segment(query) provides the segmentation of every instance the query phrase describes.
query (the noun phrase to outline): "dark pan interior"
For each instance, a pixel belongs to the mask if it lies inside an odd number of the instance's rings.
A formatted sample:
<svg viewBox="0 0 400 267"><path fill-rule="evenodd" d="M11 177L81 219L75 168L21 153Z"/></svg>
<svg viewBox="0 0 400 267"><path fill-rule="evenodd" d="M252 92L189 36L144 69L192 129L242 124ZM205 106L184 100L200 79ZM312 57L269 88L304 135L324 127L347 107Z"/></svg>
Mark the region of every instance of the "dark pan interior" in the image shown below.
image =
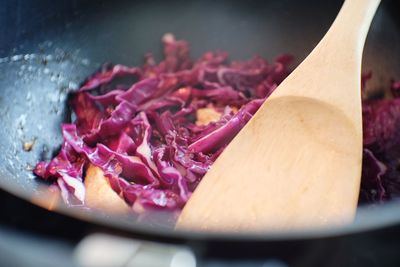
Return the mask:
<svg viewBox="0 0 400 267"><path fill-rule="evenodd" d="M153 52L159 60L161 56L161 36L167 32L174 33L177 38L188 40L191 44L193 59L210 50L227 50L233 59L245 59L257 54L270 59L281 53L295 54L297 64L311 51L331 24L343 1L209 1L119 1L61 0L57 1L43 0L35 1L5 0L0 7L0 152L0 186L13 193L30 200L39 194L38 190L40 183L31 173L31 167L40 159L49 159L61 144L60 123L68 119L65 102L68 92L76 88L85 77L97 69L101 63L110 62L133 65L140 64L145 53ZM400 79L400 21L395 11L400 9L397 0L383 2L375 18L365 47L363 69L375 73L369 87L387 86L392 78ZM135 230L146 230L148 226L112 217L105 220L95 214L88 218ZM32 152L23 151L23 143L35 140ZM168 224L167 228L156 231L173 235ZM379 226L379 218L371 219L370 225ZM67 213L83 216L81 212L67 209ZM394 207L396 213L400 214L399 209ZM392 219L399 220L400 216Z"/></svg>

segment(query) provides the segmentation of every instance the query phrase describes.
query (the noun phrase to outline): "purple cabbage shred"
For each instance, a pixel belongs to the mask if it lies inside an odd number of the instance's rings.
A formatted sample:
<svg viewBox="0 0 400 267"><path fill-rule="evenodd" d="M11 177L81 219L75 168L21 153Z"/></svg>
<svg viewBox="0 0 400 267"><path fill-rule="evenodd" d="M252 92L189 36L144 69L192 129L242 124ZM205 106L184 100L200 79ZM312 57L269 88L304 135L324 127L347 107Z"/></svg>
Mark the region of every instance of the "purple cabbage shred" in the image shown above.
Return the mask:
<svg viewBox="0 0 400 267"><path fill-rule="evenodd" d="M85 200L84 176L88 166L93 165L101 168L114 190L130 205L140 205L145 209L150 208L176 210L181 209L212 164L230 141L250 119L264 101L290 72L289 65L293 58L288 55L279 56L271 64L259 56L246 61L230 61L226 52L208 52L195 62L189 58L189 45L186 41L176 40L172 34L166 34L163 39L164 51L164 60L157 65L151 54L145 55L145 64L141 67L130 67L119 65L105 65L100 71L89 77L70 99L69 104L76 117L72 124L62 124L63 143L59 154L49 162L39 162L34 171L36 175L58 186L64 201L71 205L83 205ZM379 202L400 196L400 97L400 82L394 82L391 89L393 98L382 100L363 100L364 152L362 182L360 202ZM197 111L210 108L221 115L217 120L199 124ZM131 78L132 84L117 85L119 78ZM363 80L363 85L370 76L366 75Z"/></svg>

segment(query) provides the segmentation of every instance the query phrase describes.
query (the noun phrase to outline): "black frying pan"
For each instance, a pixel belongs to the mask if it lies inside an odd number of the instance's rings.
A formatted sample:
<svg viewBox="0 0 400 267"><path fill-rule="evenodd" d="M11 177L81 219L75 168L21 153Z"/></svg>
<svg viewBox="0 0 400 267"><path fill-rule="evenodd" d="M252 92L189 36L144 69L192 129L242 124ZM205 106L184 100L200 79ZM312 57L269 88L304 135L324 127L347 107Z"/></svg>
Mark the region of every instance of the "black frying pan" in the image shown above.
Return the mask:
<svg viewBox="0 0 400 267"><path fill-rule="evenodd" d="M194 58L209 50L223 49L229 52L234 59L243 59L259 54L269 59L281 53L292 53L299 63L314 47L329 27L341 6L341 1L139 1L39 0L35 1L7 0L0 5L0 150L0 187L23 198L43 205L41 183L32 174L30 169L40 159L49 159L61 144L60 123L68 119L68 112L65 102L68 93L104 62L110 62L134 65L141 64L143 55L147 52L153 52L160 59L161 46L160 39L165 32L172 32L179 38L188 40L192 45L192 54ZM303 240L345 235L382 227L400 222L400 205L396 202L377 207L361 207L354 224L344 227L315 232L260 234L222 234L173 232L170 223L165 225L156 218L150 222L136 222L130 219L58 206L56 210L76 217L133 233L142 237L184 241L235 241L238 245L251 241L279 244L282 240ZM363 70L373 70L374 75L370 87L387 86L391 78L400 79L400 36L399 3L395 0L383 0L370 31L364 53ZM23 151L23 143L36 140L31 152Z"/></svg>

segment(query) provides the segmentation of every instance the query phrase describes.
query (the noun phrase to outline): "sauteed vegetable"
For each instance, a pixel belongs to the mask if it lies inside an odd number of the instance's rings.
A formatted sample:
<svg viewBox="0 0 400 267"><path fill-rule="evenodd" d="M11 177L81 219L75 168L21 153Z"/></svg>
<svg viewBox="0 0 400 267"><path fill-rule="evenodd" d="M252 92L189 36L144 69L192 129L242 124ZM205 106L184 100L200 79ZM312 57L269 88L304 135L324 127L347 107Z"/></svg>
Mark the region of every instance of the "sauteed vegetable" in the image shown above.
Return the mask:
<svg viewBox="0 0 400 267"><path fill-rule="evenodd" d="M284 78L290 73L291 55L281 55L270 63L258 56L246 61L230 61L226 52L208 52L195 62L190 59L188 42L175 39L173 35L167 33L163 38L165 60L157 64L151 54L146 55L144 65L140 67L131 67L107 64L85 81L79 89L71 95L68 103L73 112L72 123L64 123L61 127L64 140L59 154L49 162L39 162L34 171L39 177L57 185L65 202L71 205L84 205L87 188L84 183L89 169L98 168L102 172L115 192L137 211L150 208L176 210L182 208L201 179L224 148L248 121L264 101ZM363 104L364 152L362 182L360 202L382 202L400 195L400 175L399 170L400 148L400 89L400 82L394 82L391 87L393 99L364 99ZM251 177L243 177L243 183L251 183Z"/></svg>

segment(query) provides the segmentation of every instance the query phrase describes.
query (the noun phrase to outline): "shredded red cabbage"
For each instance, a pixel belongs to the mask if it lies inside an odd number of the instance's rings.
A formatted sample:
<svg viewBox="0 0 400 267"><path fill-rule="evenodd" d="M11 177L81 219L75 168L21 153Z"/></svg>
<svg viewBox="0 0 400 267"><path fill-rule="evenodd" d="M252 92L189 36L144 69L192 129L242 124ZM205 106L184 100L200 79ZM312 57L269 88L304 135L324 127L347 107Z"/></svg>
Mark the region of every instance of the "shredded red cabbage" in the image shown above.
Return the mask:
<svg viewBox="0 0 400 267"><path fill-rule="evenodd" d="M390 93L390 97L375 99L367 99L363 101L363 134L364 152L360 201L365 202L382 202L392 199L398 199L400 196L400 93L400 81L392 82Z"/></svg>
<svg viewBox="0 0 400 267"><path fill-rule="evenodd" d="M49 162L39 162L34 171L36 175L58 185L65 201L70 204L84 204L85 196L84 177L86 168L91 164L101 168L109 180L112 187L129 205L138 204L145 208L174 209L182 208L201 179L224 148L249 120L263 102L288 74L292 57L287 55L280 56L271 63L260 57L242 62L229 60L226 52L208 52L193 63L189 56L189 44L185 41L176 41L170 33L163 37L165 59L157 65L151 54L146 55L143 67L107 66L88 78L72 96L69 103L76 117L73 123L61 125L64 141L60 153ZM363 105L364 127L364 158L361 201L382 201L400 195L400 175L398 166L400 157L400 98L386 100L366 100ZM196 123L198 111L205 108L221 113L219 119L203 124ZM393 96L399 96L400 82L393 84ZM118 83L120 78L129 78L133 81L128 85Z"/></svg>

